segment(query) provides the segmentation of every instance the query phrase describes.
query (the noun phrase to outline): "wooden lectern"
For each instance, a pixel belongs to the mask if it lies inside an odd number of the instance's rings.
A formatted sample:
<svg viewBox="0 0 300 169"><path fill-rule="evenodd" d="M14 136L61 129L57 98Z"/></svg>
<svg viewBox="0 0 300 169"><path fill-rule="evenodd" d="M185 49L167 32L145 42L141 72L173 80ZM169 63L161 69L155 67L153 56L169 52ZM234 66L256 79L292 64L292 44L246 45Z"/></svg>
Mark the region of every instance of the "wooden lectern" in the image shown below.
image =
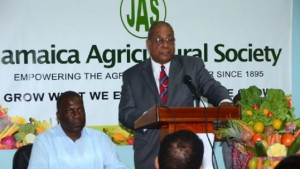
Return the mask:
<svg viewBox="0 0 300 169"><path fill-rule="evenodd" d="M229 119L241 119L241 112L240 107L215 107L203 108L181 107L172 107L170 108L166 107L162 107L158 105L154 105L153 107L148 110L145 114L136 120L134 125L135 129L154 129L152 128L160 129L160 140L162 140L167 134L172 133L177 130L185 129L190 130L196 133L213 133L216 125L214 125Z"/></svg>

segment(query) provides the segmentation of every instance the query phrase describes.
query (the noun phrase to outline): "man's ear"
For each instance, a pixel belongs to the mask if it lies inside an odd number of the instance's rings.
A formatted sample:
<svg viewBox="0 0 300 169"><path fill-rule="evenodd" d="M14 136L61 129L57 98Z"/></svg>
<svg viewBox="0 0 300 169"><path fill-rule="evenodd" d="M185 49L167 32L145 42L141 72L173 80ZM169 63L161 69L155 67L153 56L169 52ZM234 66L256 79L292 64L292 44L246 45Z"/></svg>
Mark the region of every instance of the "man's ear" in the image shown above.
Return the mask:
<svg viewBox="0 0 300 169"><path fill-rule="evenodd" d="M159 169L158 157L156 157L155 160L155 168L158 169Z"/></svg>

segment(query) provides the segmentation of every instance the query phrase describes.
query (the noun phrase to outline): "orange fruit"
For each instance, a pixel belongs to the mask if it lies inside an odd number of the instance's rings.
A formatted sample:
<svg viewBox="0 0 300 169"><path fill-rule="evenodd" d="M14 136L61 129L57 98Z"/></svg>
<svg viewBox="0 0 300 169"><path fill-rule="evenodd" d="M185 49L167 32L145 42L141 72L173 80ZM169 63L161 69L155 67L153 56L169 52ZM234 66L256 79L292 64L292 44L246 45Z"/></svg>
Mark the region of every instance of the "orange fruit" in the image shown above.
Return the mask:
<svg viewBox="0 0 300 169"><path fill-rule="evenodd" d="M268 109L264 109L263 112L264 115L268 115L269 110Z"/></svg>
<svg viewBox="0 0 300 169"><path fill-rule="evenodd" d="M256 131L258 133L262 133L264 130L264 123L262 122L256 122L253 127L254 131Z"/></svg>

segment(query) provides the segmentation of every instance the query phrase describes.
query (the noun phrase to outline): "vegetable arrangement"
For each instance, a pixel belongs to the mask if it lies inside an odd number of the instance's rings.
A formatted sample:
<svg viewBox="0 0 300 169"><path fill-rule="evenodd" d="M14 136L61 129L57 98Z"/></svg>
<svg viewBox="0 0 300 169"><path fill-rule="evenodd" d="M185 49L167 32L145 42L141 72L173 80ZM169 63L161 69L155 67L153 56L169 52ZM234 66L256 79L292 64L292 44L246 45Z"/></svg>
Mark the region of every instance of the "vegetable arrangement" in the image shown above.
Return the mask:
<svg viewBox="0 0 300 169"><path fill-rule="evenodd" d="M300 118L295 119L291 96L285 94L281 89L268 89L264 98L262 95L262 91L255 86L250 86L249 88L240 90L240 99L237 103L241 108L242 116L242 120L233 120L229 119L227 126L216 131L217 136L221 139L234 140L234 144L239 144L238 149L239 152L249 157L245 168L254 169L260 169L264 167L270 169L274 168L283 157L297 153L300 148Z"/></svg>
<svg viewBox="0 0 300 169"><path fill-rule="evenodd" d="M120 145L133 145L134 141L134 138L133 131L129 129L124 126L120 125L116 126L108 127L103 128L103 132L107 134L112 140L115 144Z"/></svg>
<svg viewBox="0 0 300 169"><path fill-rule="evenodd" d="M134 137L133 130L129 129L122 125L110 125L108 126L88 126L86 127L92 128L97 130L102 131L110 137L113 142L117 145L133 145L134 141Z"/></svg>
<svg viewBox="0 0 300 169"><path fill-rule="evenodd" d="M30 143L33 143L36 136L37 135L48 129L52 127L52 123L50 118L50 122L49 124L46 120L40 121L39 121L33 118L30 118L28 123L23 117L18 116L12 117L8 117L7 109L3 109L0 105L0 126L6 126L1 128L0 129L0 149L14 149Z"/></svg>

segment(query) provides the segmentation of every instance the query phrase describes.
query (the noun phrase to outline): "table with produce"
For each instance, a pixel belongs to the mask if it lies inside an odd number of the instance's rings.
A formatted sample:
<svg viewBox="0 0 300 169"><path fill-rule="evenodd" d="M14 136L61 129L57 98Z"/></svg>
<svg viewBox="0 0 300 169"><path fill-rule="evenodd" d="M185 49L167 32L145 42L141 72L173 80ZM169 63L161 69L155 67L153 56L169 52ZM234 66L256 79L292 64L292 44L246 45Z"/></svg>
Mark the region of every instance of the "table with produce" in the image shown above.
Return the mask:
<svg viewBox="0 0 300 169"><path fill-rule="evenodd" d="M225 126L216 131L216 136L223 141L230 143L232 151L232 161L235 169L273 169L283 158L296 153L300 150L300 118L295 118L291 95L287 95L281 89L267 89L265 96L260 89L255 86L250 86L249 88L239 90L239 99L236 104L241 107L242 116L241 120L233 120L229 118Z"/></svg>

